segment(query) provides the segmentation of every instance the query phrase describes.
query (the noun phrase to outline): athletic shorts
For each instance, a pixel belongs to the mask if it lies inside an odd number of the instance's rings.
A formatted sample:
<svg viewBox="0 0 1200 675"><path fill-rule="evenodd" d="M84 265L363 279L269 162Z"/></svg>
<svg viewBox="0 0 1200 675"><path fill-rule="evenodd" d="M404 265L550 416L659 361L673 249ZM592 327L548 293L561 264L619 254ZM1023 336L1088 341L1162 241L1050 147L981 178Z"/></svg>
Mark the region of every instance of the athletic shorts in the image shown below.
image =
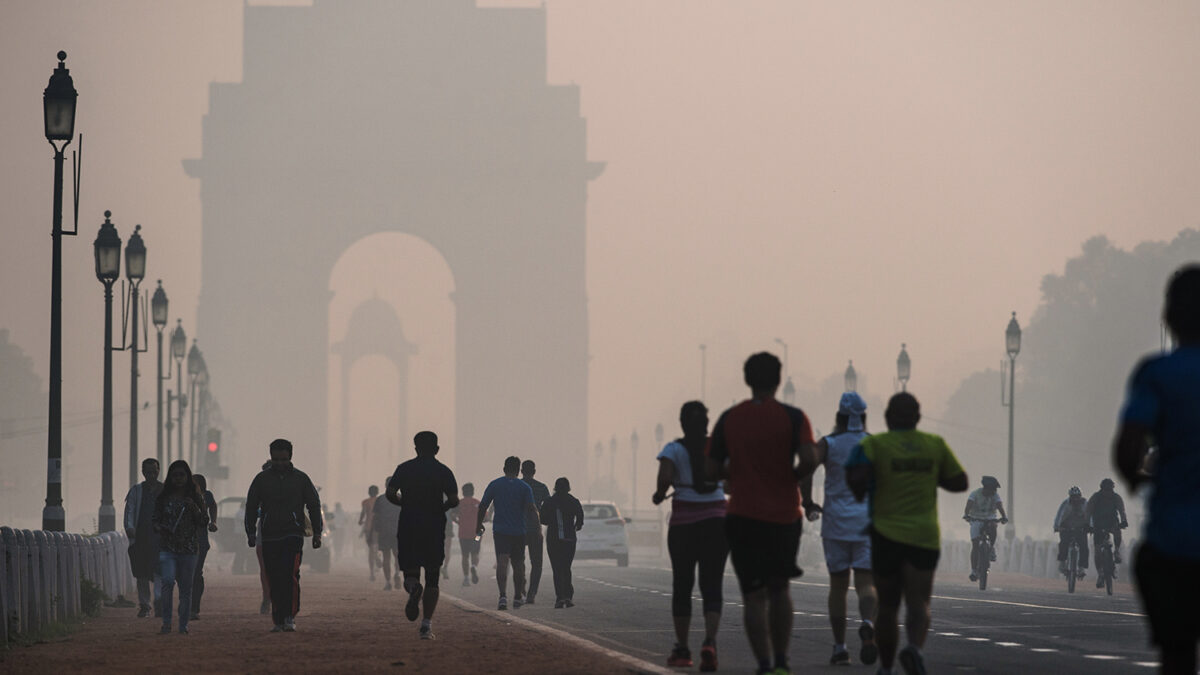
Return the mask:
<svg viewBox="0 0 1200 675"><path fill-rule="evenodd" d="M396 549L396 538L385 533L381 532L376 532L373 539L373 543L377 549L382 552L394 552Z"/></svg>
<svg viewBox="0 0 1200 675"><path fill-rule="evenodd" d="M480 541L475 540L474 538L466 539L459 538L460 545L463 555L473 554L478 555L480 551Z"/></svg>
<svg viewBox="0 0 1200 675"><path fill-rule="evenodd" d="M1200 635L1200 617L1195 610L1200 601L1200 561L1168 557L1147 543L1140 546L1136 556L1135 573L1137 586L1141 595L1151 630L1151 641L1158 646L1192 645L1193 650Z"/></svg>
<svg viewBox="0 0 1200 675"><path fill-rule="evenodd" d="M396 540L396 551L399 568L403 570L413 570L420 567L433 568L440 568L445 560L445 527L439 519L407 518L402 517L399 524Z"/></svg>
<svg viewBox="0 0 1200 675"><path fill-rule="evenodd" d="M872 569L870 540L846 540L823 538L822 542L828 571L832 573L841 573L851 569L868 571Z"/></svg>
<svg viewBox="0 0 1200 675"><path fill-rule="evenodd" d="M801 532L801 521L786 524L774 523L733 515L727 515L725 521L726 532L731 560L743 594L755 591L768 586L769 582L777 582L800 576L802 572L796 564Z"/></svg>
<svg viewBox="0 0 1200 675"><path fill-rule="evenodd" d="M893 576L899 574L904 563L910 564L913 568L923 571L931 571L936 569L940 554L940 550L922 548L898 542L884 537L872 529L871 534L871 551L872 571L877 576Z"/></svg>
<svg viewBox="0 0 1200 675"><path fill-rule="evenodd" d="M524 561L525 555L525 534L511 535L493 533L494 546L496 555L508 555L512 561Z"/></svg>

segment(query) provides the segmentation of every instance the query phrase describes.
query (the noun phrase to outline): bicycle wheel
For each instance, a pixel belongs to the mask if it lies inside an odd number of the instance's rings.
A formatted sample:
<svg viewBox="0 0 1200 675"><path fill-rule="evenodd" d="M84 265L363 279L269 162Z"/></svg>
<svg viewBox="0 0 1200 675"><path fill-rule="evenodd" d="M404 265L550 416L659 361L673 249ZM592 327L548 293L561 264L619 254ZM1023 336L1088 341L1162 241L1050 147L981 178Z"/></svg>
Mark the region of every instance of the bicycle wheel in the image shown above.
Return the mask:
<svg viewBox="0 0 1200 675"><path fill-rule="evenodd" d="M1068 564L1068 593L1075 593L1078 558L1078 549L1073 544L1068 554L1069 561Z"/></svg>
<svg viewBox="0 0 1200 675"><path fill-rule="evenodd" d="M990 546L986 539L980 542L977 567L978 567L978 582L980 590L986 590L987 584L988 572L990 565Z"/></svg>

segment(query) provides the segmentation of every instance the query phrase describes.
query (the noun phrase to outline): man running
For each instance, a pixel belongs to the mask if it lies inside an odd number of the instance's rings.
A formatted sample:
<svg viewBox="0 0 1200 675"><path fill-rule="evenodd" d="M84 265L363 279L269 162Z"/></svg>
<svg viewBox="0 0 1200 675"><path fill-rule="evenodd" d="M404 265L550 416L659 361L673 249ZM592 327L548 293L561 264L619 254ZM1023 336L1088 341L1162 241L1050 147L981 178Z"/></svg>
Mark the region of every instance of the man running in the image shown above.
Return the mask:
<svg viewBox="0 0 1200 675"><path fill-rule="evenodd" d="M970 493L965 504L963 517L970 525L970 535L972 546L970 559L971 569L969 579L973 582L978 580L979 562L978 557L980 541L986 536L990 545L990 562L996 561L995 546L997 535L996 514L1000 514L999 523L1007 523L1007 518L998 490L1000 486L999 481L991 476L982 476L981 487Z"/></svg>
<svg viewBox="0 0 1200 675"><path fill-rule="evenodd" d="M811 426L803 411L776 401L775 395L780 383L781 362L774 355L764 352L752 355L744 364L744 379L753 396L723 413L713 429L709 457L724 469L731 495L726 518L726 533L731 558L743 596L745 629L760 673L789 674L788 647L794 617L788 580L801 574L796 562L801 532L798 480L811 474L816 465Z"/></svg>
<svg viewBox="0 0 1200 675"><path fill-rule="evenodd" d="M525 530L526 545L528 549L530 566L528 589L525 599L525 604L535 604L535 597L538 591L543 565L544 538L540 522L540 509L543 502L550 497L550 492L547 486L534 478L536 467L534 461L526 459L521 466L522 480L531 487L534 497L534 504L538 509L539 516L531 518L527 512L525 518Z"/></svg>
<svg viewBox="0 0 1200 675"><path fill-rule="evenodd" d="M480 541L475 538L477 523L479 500L474 498L475 489L473 483L465 483L462 487L463 497L454 511L454 518L458 524L458 534L462 559L463 587L478 583L477 567L479 559Z"/></svg>
<svg viewBox="0 0 1200 675"><path fill-rule="evenodd" d="M833 653L830 660L831 665L849 665L851 656L846 646L847 600L852 570L860 617L858 633L861 641L859 656L861 662L868 665L875 662L877 656L874 623L877 600L871 569L868 505L855 499L846 483L844 467L855 447L866 437L866 404L859 394L851 391L843 394L839 402L833 433L822 438L816 445L816 459L825 469L823 506L819 507L809 502L803 504L810 520L822 518L821 533L824 553L830 578L828 602L829 617L834 638ZM802 494L810 500L812 476L803 481Z"/></svg>
<svg viewBox="0 0 1200 675"><path fill-rule="evenodd" d="M360 515L358 521L367 545L369 573L369 581L374 582L377 559L377 551L374 527L373 525L374 505L379 493L379 486L371 485L368 490L368 497L362 500Z"/></svg>
<svg viewBox="0 0 1200 675"><path fill-rule="evenodd" d="M940 553L940 533L937 510L937 487L953 492L964 492L970 487L965 472L952 451L941 437L915 430L920 418L919 402L911 393L901 392L890 399L884 416L889 432L864 438L854 450L846 467L846 480L856 498L861 501L870 493L872 568L879 599L876 631L882 675L892 675L898 640L897 616L902 597L907 605L906 628L908 643L899 653L900 663L908 675L926 675L922 652L931 620L930 605L934 575Z"/></svg>
<svg viewBox="0 0 1200 675"><path fill-rule="evenodd" d="M1200 414L1200 266L1192 264L1179 269L1168 282L1163 319L1178 345L1173 352L1145 359L1134 369L1114 444L1114 461L1131 491L1144 481L1153 485L1144 540L1138 550L1135 568L1137 583L1151 628L1152 640L1161 652L1161 673L1168 675L1196 673L1200 618L1194 609L1200 602L1200 508ZM1143 471L1149 452L1150 438L1156 445L1151 476Z"/></svg>
<svg viewBox="0 0 1200 675"><path fill-rule="evenodd" d="M525 575L524 570L525 526L524 518L528 515L538 516L533 493L528 484L518 478L521 462L517 456L509 456L504 463L504 475L492 481L486 488L477 510L477 520L476 535L482 535L484 522L489 505L495 504L493 519L493 538L497 562L497 580L499 591L498 610L508 610L506 592L508 567L511 562L513 577L513 609L518 609L524 602Z"/></svg>
<svg viewBox="0 0 1200 675"><path fill-rule="evenodd" d="M249 546L255 548L258 537L256 514L261 510L262 527L261 536L264 566L269 580L274 624L273 632L296 631L295 617L300 607L299 575L305 532L303 513L306 508L312 527L312 548L317 549L322 545L323 517L317 490L308 476L292 465L293 445L285 439L276 439L270 443L271 467L259 473L252 482L247 495L244 523Z"/></svg>
<svg viewBox="0 0 1200 675"><path fill-rule="evenodd" d="M382 574L385 580L384 591L393 590L393 582L398 589L401 585L401 570L398 562L393 574L393 564L396 560L398 541L396 535L398 530L401 510L398 505L386 498L378 498L374 502L372 523L374 528L375 547L379 553L380 559L379 563ZM391 490L389 477L385 482L385 487Z"/></svg>
<svg viewBox="0 0 1200 675"><path fill-rule="evenodd" d="M399 465L388 483L386 500L400 507L397 533L397 567L403 571L405 590L410 594L405 609L406 617L412 622L423 612L419 633L421 639L433 639L431 622L439 597L440 568L444 561L446 517L445 512L459 504L457 482L451 470L435 458L439 448L436 433L422 430L413 437L417 457ZM425 573L424 588L420 581L422 567Z"/></svg>

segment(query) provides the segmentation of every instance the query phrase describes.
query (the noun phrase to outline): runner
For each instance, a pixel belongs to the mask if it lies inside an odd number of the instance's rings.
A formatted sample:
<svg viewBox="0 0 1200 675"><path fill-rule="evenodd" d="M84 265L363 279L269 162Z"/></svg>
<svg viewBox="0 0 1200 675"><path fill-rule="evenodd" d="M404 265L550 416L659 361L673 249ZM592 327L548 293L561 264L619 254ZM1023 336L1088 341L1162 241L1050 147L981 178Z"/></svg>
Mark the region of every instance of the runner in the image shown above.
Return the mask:
<svg viewBox="0 0 1200 675"><path fill-rule="evenodd" d="M284 439L276 439L270 443L271 467L260 472L254 479L247 493L245 523L249 546L253 549L257 544L258 527L256 515L261 510L261 531L263 564L269 580L274 626L271 632L296 631L295 617L300 607L299 575L305 532L303 513L306 508L312 525L312 548L317 549L322 545L323 518L318 494L312 482L305 473L294 468L292 463L293 449L291 442Z"/></svg>
<svg viewBox="0 0 1200 675"><path fill-rule="evenodd" d="M668 547L672 568L672 613L676 642L666 664L673 667L691 667L693 663L688 643L688 636L692 611L692 594L698 566L704 619L704 638L701 649L701 671L709 672L717 670L716 636L723 602L723 579L728 550L725 532L726 502L725 493L714 478L715 472L706 455L708 440L708 410L700 401L689 401L682 406L679 417L684 436L667 444L658 455L659 465L657 489L652 498L654 504L661 504L670 488L674 488L668 527Z"/></svg>
<svg viewBox="0 0 1200 675"><path fill-rule="evenodd" d="M410 622L423 614L419 632L420 639L434 639L431 622L439 597L439 569L445 561L444 544L446 525L446 511L459 505L457 482L451 470L435 458L439 450L437 435L431 431L422 431L413 436L417 457L399 465L389 481L386 496L387 501L400 507L397 532L397 567L404 575L404 588L410 594L404 610ZM425 585L420 584L423 567Z"/></svg>
<svg viewBox="0 0 1200 675"><path fill-rule="evenodd" d="M504 476L493 480L486 488L477 510L477 520L476 535L482 535L488 507L495 503L493 523L493 538L497 561L496 574L499 593L498 610L508 610L506 591L508 566L511 562L513 577L513 609L518 609L523 603L525 580L524 568L525 528L524 518L529 514L537 515L533 493L529 485L517 478L521 463L519 457L511 456L504 461Z"/></svg>
<svg viewBox="0 0 1200 675"><path fill-rule="evenodd" d="M858 632L861 642L859 660L865 664L873 664L877 657L874 622L877 600L871 568L871 550L869 532L869 514L866 504L856 500L846 484L844 467L855 447L866 437L866 403L856 391L842 393L836 415L833 433L821 439L816 446L816 460L825 467L823 507L807 501L804 506L810 520L822 518L821 533L824 553L830 578L828 608L834 643L830 664L849 665L851 656L846 646L847 600L852 570L860 618ZM803 482L802 493L810 499L812 481L810 476Z"/></svg>
<svg viewBox="0 0 1200 675"><path fill-rule="evenodd" d="M1200 619L1195 610L1200 603L1200 503L1200 409L1200 266L1193 264L1181 268L1172 276L1167 289L1163 318L1178 346L1171 353L1145 359L1133 372L1114 445L1114 460L1131 491L1144 481L1153 484L1144 540L1136 555L1135 576L1150 625L1153 641L1161 653L1161 672L1168 675L1196 673ZM1142 472L1149 453L1148 437L1157 444L1152 475Z"/></svg>
<svg viewBox="0 0 1200 675"><path fill-rule="evenodd" d="M898 640L897 616L902 596L907 604L906 627L908 643L899 653L900 663L908 675L924 675L926 671L921 653L930 624L930 604L934 575L940 553L940 534L937 511L937 487L953 492L965 492L969 487L967 476L943 438L915 430L920 417L918 401L911 393L903 392L892 396L884 414L889 432L864 438L854 450L846 466L846 480L856 499L861 501L870 493L872 567L879 600L876 631L882 675L892 675Z"/></svg>
<svg viewBox="0 0 1200 675"><path fill-rule="evenodd" d="M573 588L571 572L571 566L576 550L577 538L576 534L583 526L584 517L581 503L570 494L570 484L567 478L561 477L555 481L554 494L542 503L541 515L542 523L547 526L546 535L547 553L551 563L556 596L555 609L573 607Z"/></svg>
<svg viewBox="0 0 1200 675"><path fill-rule="evenodd" d="M366 542L369 571L369 581L374 582L377 559L377 551L374 527L373 525L374 505L380 489L375 485L371 485L368 490L368 498L362 500L360 514L358 522L362 529L362 533Z"/></svg>
<svg viewBox="0 0 1200 675"><path fill-rule="evenodd" d="M398 505L386 498L377 498L373 506L372 525L374 529L374 535L375 547L380 558L377 562L385 579L384 591L393 590L393 578L396 589L401 587L401 570L397 564L394 574L392 570L393 563L396 559L398 542L396 535L399 525L399 519L401 510ZM389 476L385 481L388 490L392 489Z"/></svg>
<svg viewBox="0 0 1200 675"><path fill-rule="evenodd" d="M525 538L529 553L530 569L528 589L525 599L525 604L535 604L535 597L538 591L543 567L543 559L544 539L540 522L540 517L531 517L527 511ZM550 497L550 492L545 484L535 479L536 467L532 460L526 460L521 464L522 479L532 490L534 497L534 504L540 512L541 504Z"/></svg>
<svg viewBox="0 0 1200 675"><path fill-rule="evenodd" d="M789 673L788 646L794 617L788 579L802 575L795 562L801 535L799 480L811 474L816 465L811 426L803 411L776 401L775 395L780 383L781 362L774 355L764 352L752 355L744 364L744 378L753 396L723 413L714 427L709 455L726 473L731 497L726 518L726 533L731 557L743 597L745 629L760 673Z"/></svg>
<svg viewBox="0 0 1200 675"><path fill-rule="evenodd" d="M454 511L454 517L459 526L458 533L462 558L463 586L467 586L478 583L478 574L476 568L479 560L480 542L475 537L477 523L479 500L474 498L474 483L465 483L462 487L463 496L458 507Z"/></svg>

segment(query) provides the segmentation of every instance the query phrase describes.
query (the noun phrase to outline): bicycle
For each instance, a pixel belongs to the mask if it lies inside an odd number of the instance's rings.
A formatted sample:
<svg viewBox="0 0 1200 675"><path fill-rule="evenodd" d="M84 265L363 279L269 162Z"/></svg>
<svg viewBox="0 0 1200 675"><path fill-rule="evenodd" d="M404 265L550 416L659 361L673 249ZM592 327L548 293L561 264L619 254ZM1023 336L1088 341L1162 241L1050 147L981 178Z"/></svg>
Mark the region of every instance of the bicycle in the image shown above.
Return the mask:
<svg viewBox="0 0 1200 675"><path fill-rule="evenodd" d="M1097 585L1105 588L1108 595L1113 595L1113 581L1116 575L1114 551L1111 534L1107 529L1097 530L1095 553L1096 572L1098 576Z"/></svg>
<svg viewBox="0 0 1200 675"><path fill-rule="evenodd" d="M1069 593L1074 593L1077 580L1083 578L1084 574L1080 568L1080 557L1081 553L1078 542L1078 536L1086 536L1085 530L1078 530L1072 538L1067 550L1066 573Z"/></svg>
<svg viewBox="0 0 1200 675"><path fill-rule="evenodd" d="M987 586L988 572L994 554L992 541L994 541L997 523L1005 523L1008 519L994 518L977 518L969 516L963 516L967 522L979 522L984 524L976 549L977 553L973 561L973 568L972 581L978 580L979 590L986 590Z"/></svg>

